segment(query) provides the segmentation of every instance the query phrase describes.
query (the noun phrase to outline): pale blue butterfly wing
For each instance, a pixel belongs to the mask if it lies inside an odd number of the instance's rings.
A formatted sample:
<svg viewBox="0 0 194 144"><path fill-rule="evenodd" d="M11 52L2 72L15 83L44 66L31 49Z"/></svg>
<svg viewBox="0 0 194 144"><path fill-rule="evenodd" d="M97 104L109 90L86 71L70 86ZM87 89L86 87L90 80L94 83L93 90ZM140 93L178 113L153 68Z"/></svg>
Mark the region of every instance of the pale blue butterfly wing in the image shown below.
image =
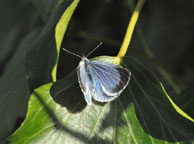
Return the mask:
<svg viewBox="0 0 194 144"><path fill-rule="evenodd" d="M99 80L102 86L103 90L108 96L112 96L119 95L125 88L127 86L130 79L131 73L126 69L122 67L111 63L100 61L99 61L94 60L90 62L94 73Z"/></svg>
<svg viewBox="0 0 194 144"><path fill-rule="evenodd" d="M85 99L88 104L92 104L92 98L97 101L104 102L108 102L114 99L119 96L122 91L126 88L130 79L131 73L126 69L120 66L110 63L101 61L93 60L88 60L88 59L84 57L80 63L78 67L78 80L83 93L84 93Z"/></svg>
<svg viewBox="0 0 194 144"><path fill-rule="evenodd" d="M83 61L82 60L79 64L79 66L77 68L78 81L81 89L84 95L85 99L88 104L92 104L92 91L94 90L93 83L91 77L91 75L87 72L85 71L87 71L85 66L85 62Z"/></svg>
<svg viewBox="0 0 194 144"><path fill-rule="evenodd" d="M102 84L100 80L97 76L98 75L93 74L93 79L95 90L95 91L93 95L93 99L97 101L104 102L108 102L116 98L116 94L115 96L110 96L105 93L102 88Z"/></svg>

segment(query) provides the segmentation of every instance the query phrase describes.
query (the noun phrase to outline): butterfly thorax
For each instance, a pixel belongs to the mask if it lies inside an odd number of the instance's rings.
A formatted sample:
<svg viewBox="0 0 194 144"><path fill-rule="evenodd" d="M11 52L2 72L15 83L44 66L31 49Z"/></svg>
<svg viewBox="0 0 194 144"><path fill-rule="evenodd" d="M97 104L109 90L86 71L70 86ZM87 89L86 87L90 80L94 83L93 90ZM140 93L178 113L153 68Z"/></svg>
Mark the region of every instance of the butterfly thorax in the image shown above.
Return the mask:
<svg viewBox="0 0 194 144"><path fill-rule="evenodd" d="M87 57L83 56L81 61L88 62L89 62L89 59Z"/></svg>
<svg viewBox="0 0 194 144"><path fill-rule="evenodd" d="M89 68L89 60L84 56L83 55L82 59L79 64L79 67L83 67L88 70Z"/></svg>
<svg viewBox="0 0 194 144"><path fill-rule="evenodd" d="M91 67L90 66L90 60L88 59L84 56L83 55L82 59L79 64L79 68L80 68L87 72L87 76L88 75L90 80L92 80L90 72Z"/></svg>

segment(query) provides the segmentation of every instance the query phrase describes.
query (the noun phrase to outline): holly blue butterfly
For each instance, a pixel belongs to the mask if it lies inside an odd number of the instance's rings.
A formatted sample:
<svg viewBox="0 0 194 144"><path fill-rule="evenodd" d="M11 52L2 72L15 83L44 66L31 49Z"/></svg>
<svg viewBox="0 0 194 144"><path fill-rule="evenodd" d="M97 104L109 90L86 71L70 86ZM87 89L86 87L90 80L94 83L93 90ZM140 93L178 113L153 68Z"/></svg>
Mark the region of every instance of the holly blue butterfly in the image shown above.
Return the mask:
<svg viewBox="0 0 194 144"><path fill-rule="evenodd" d="M83 93L87 104L91 105L93 100L100 102L109 102L113 100L119 96L127 86L130 80L131 74L128 70L118 65L113 64L108 62L97 60L91 60L87 58L93 51L99 47L102 43L100 43L100 44L85 57L85 56L82 57L63 48L65 51L81 58L81 60L78 66L77 67L77 72L78 80L81 90Z"/></svg>

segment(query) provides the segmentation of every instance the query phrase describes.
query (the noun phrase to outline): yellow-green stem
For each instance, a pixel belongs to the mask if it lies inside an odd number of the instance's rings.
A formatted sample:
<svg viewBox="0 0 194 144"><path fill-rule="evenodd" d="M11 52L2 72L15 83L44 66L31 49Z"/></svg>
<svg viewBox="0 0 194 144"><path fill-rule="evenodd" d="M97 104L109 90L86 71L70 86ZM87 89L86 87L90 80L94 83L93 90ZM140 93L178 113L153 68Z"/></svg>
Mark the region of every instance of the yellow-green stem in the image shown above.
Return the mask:
<svg viewBox="0 0 194 144"><path fill-rule="evenodd" d="M136 24L139 16L140 14L140 12L144 4L145 0L139 0L131 17L131 20L129 22L125 36L119 52L116 58L116 59L115 63L120 64L120 63L122 59L126 54L128 47L131 41L132 35Z"/></svg>

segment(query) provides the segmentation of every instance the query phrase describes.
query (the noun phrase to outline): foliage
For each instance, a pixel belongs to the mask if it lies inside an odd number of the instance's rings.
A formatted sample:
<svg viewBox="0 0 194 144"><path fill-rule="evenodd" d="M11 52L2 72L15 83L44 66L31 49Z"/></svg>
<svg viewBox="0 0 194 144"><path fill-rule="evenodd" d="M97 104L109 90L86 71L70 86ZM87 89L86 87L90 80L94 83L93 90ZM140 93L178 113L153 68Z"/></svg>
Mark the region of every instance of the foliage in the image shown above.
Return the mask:
<svg viewBox="0 0 194 144"><path fill-rule="evenodd" d="M77 53L89 51L100 41L104 43L102 47L95 51L92 55L95 59L109 61L114 61L115 57L106 56L94 57L98 55L116 55L129 20L130 15L129 10L134 2L128 0L120 2L106 1L101 2L97 1L82 1L76 0L60 1L34 1L28 0L26 1L14 2L3 0L0 3L2 20L0 37L1 41L0 58L1 73L0 81L2 85L0 87L0 142L5 143L6 139L11 143L16 144L27 143L89 143L98 143L102 144L115 143L159 144L182 143L193 143L194 135L194 130L193 99L194 91L192 87L182 91L183 87L181 80L188 84L192 85L192 75L189 82L183 78L177 79L179 73L174 73L168 72L173 70L169 61L165 62L168 56L159 57L157 51L151 47L156 44L160 49L159 42L149 33L157 31L152 22L153 30L143 32L140 25L150 21L146 15L146 11L142 11L140 21L126 57L125 56L121 64L132 72L132 77L128 87L119 98L109 103L96 103L90 106L87 106L78 84L75 69L79 61L70 55L60 51L61 46ZM21 126L17 126L17 119L26 116ZM149 40L144 34L153 40L153 44L149 44ZM10 14L5 13L4 7L9 10ZM188 63L189 70L193 71L190 63ZM155 4L163 4L166 2L155 2ZM172 89L176 92L183 91L180 93L173 93ZM151 5L148 1L144 5ZM187 3L192 9L192 4ZM139 42L142 45L140 50ZM154 75L157 74L160 80ZM159 22L157 18L154 22ZM84 50L80 49L84 45ZM168 11L167 7L164 12ZM160 30L163 26L159 26ZM84 44L84 40L88 43ZM172 58L176 58L175 54Z"/></svg>

